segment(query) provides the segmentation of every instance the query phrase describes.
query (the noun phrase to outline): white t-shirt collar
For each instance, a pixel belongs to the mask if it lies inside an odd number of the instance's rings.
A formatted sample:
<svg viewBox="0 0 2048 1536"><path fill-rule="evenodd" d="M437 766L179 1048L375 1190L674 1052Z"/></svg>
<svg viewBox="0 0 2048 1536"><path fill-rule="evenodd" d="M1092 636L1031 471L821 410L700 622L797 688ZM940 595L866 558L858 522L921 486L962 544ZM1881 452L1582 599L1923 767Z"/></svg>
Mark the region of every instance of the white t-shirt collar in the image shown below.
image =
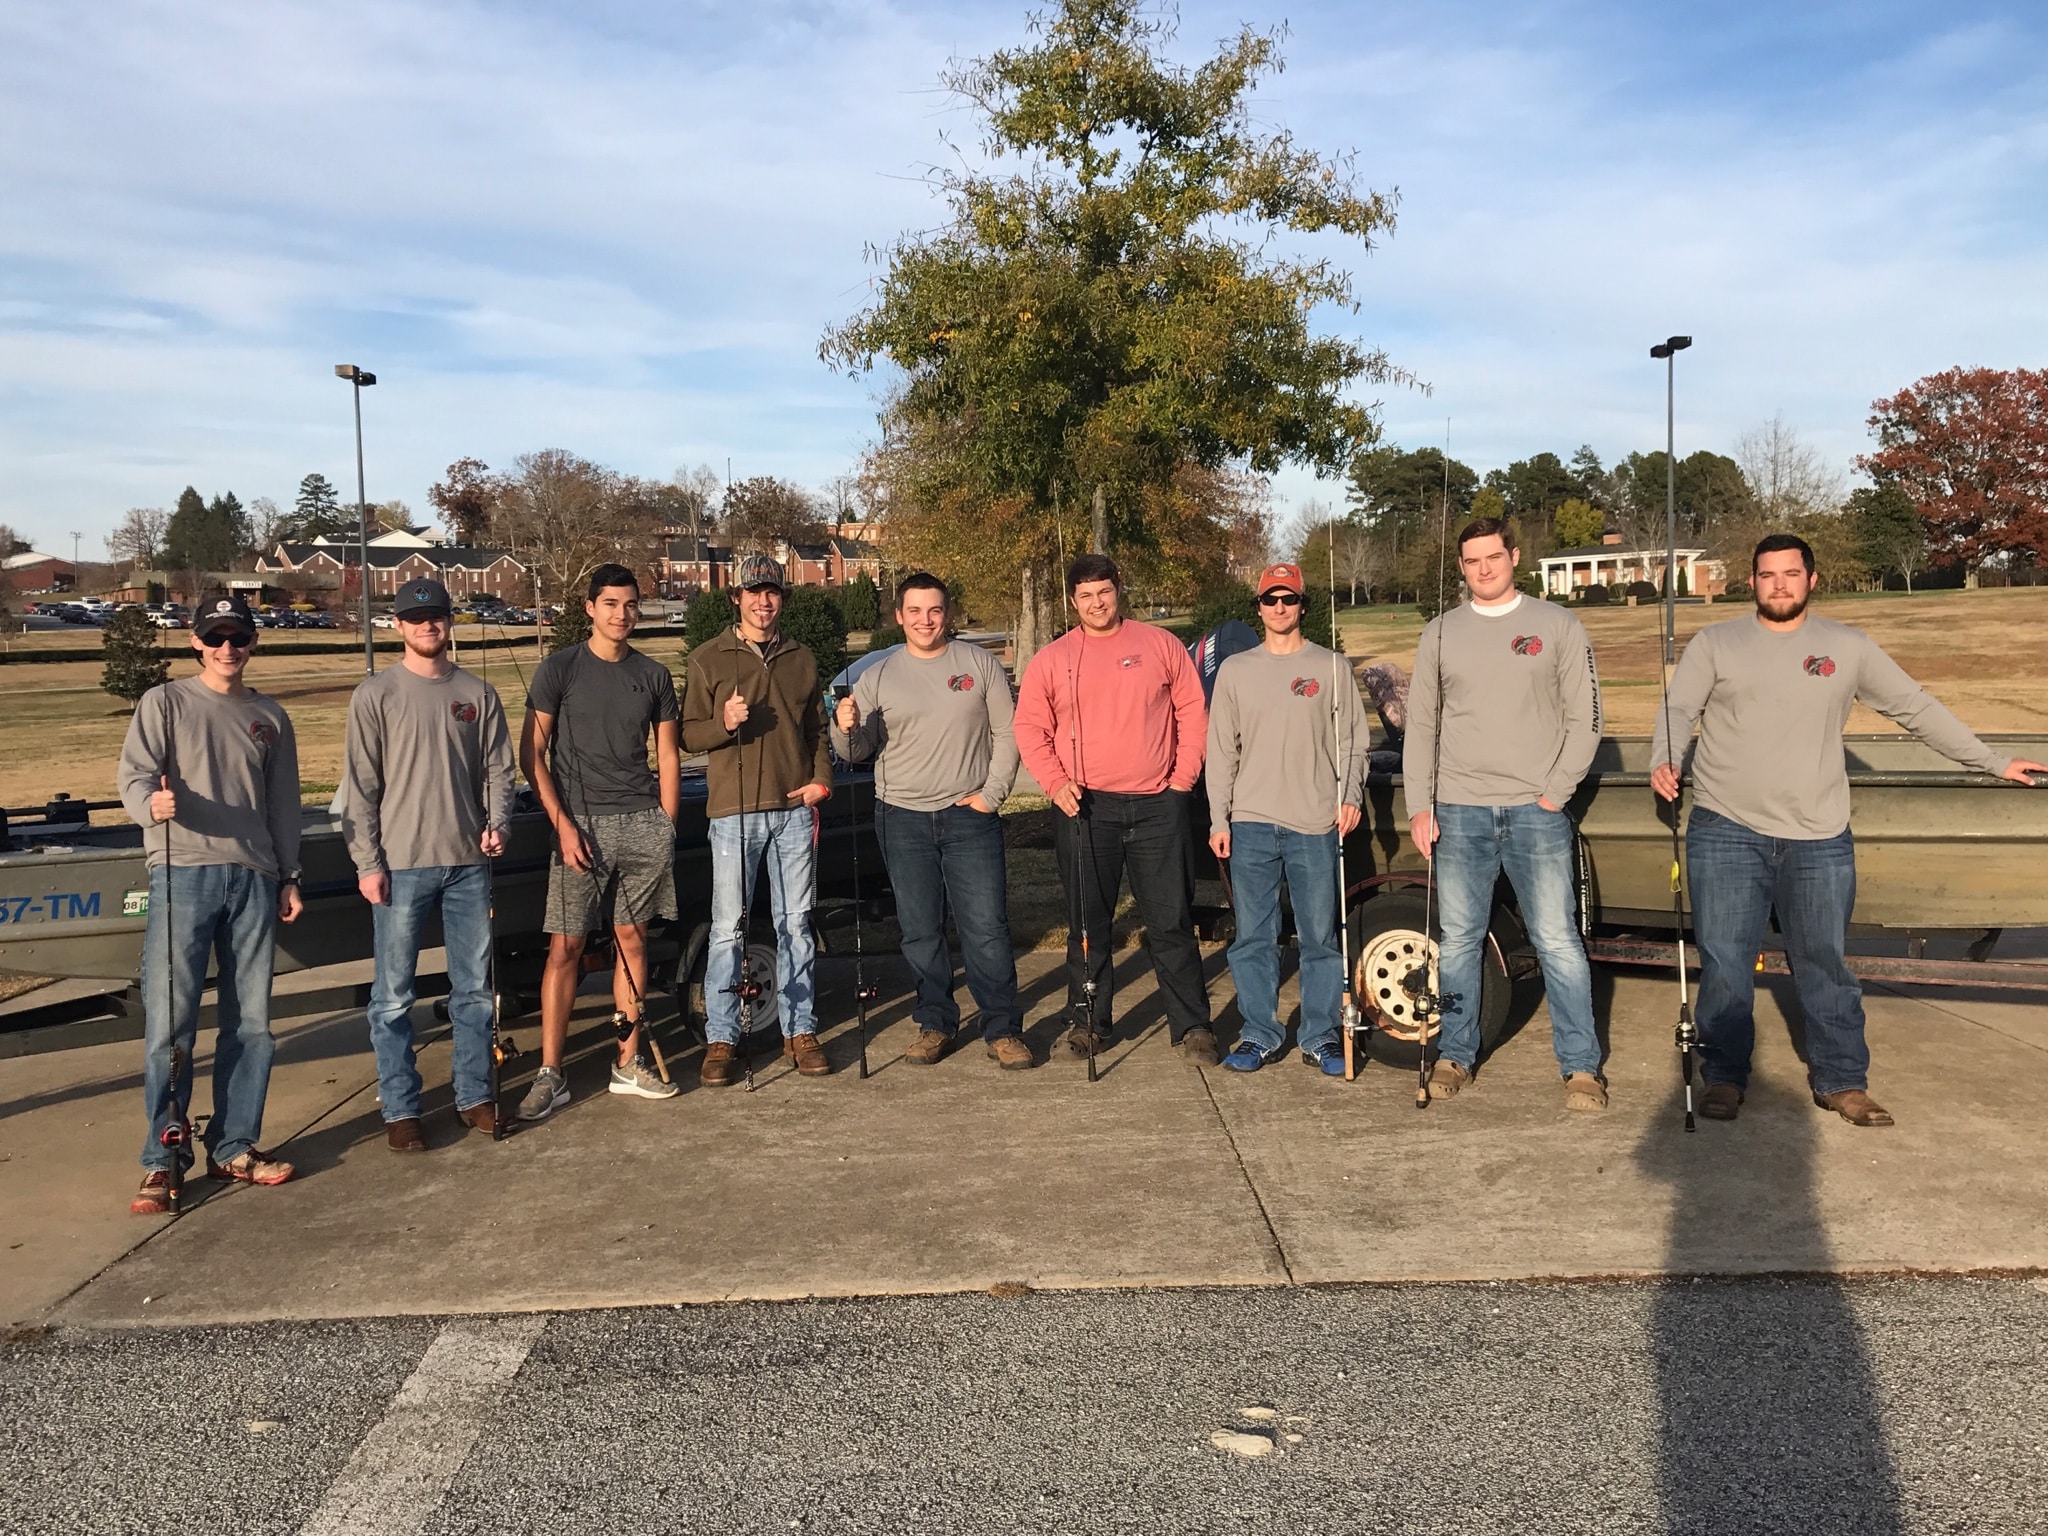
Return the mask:
<svg viewBox="0 0 2048 1536"><path fill-rule="evenodd" d="M1517 590L1511 598L1501 603L1490 605L1483 605L1475 601L1471 602L1469 606L1477 613L1486 617L1500 617L1513 613L1523 601L1524 594Z"/></svg>

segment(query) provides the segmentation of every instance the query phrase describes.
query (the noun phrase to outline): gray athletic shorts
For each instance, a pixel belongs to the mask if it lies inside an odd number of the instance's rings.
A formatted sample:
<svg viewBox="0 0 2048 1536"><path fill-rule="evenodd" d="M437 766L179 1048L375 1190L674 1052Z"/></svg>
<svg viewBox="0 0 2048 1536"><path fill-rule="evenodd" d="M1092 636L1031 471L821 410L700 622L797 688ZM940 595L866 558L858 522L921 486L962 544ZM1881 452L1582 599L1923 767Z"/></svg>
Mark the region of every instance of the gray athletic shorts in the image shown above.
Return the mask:
<svg viewBox="0 0 2048 1536"><path fill-rule="evenodd" d="M674 921L678 914L674 882L675 827L666 814L658 808L638 812L592 816L579 824L593 867L581 871L563 864L558 848L551 862L543 931L582 938L606 926L608 903L610 923L637 927L657 916Z"/></svg>

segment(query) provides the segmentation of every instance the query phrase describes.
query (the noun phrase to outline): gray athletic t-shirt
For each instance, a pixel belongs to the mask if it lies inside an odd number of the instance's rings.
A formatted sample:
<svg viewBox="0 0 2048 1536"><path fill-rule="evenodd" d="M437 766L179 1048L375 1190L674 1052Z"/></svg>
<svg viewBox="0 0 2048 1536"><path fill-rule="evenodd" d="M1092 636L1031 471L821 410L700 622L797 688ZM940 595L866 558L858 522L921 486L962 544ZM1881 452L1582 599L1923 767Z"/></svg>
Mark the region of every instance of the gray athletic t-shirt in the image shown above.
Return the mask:
<svg viewBox="0 0 2048 1536"><path fill-rule="evenodd" d="M1811 612L1794 631L1770 631L1753 615L1704 628L1688 642L1673 675L1667 710L1659 708L1651 763L1670 762L1669 735L1689 738L1696 720L1701 727L1691 766L1696 803L1767 837L1814 841L1838 836L1849 824L1851 802L1842 734L1852 707L1859 700L1910 730L1919 739L1959 764L1995 775L2011 762L1989 748L1861 631Z"/></svg>
<svg viewBox="0 0 2048 1536"><path fill-rule="evenodd" d="M459 866L484 862L480 844L488 807L489 826L503 831L513 808L513 753L497 690L458 666L441 678L424 677L400 663L359 684L352 697L345 744L343 831L358 872Z"/></svg>
<svg viewBox="0 0 2048 1536"><path fill-rule="evenodd" d="M1362 807L1371 725L1348 663L1321 646L1307 642L1298 653L1275 654L1263 646L1228 657L1218 670L1209 710L1205 773L1212 831L1234 821L1268 823L1307 835L1318 835L1334 828L1338 803L1338 737L1342 733L1344 803Z"/></svg>
<svg viewBox="0 0 2048 1536"><path fill-rule="evenodd" d="M1015 782L1019 759L1013 728L1014 703L1009 681L999 661L982 647L954 639L935 658L918 658L905 647L862 672L852 690L861 721L850 735L832 724L833 747L848 761L876 760L877 796L887 804L911 811L941 810L979 793L992 811L998 810Z"/></svg>
<svg viewBox="0 0 2048 1536"><path fill-rule="evenodd" d="M1562 809L1593 762L1601 734L1601 707L1591 645L1578 619L1560 607L1523 594L1511 609L1487 615L1464 603L1432 621L1421 635L1410 692L1403 758L1404 798L1411 818L1433 803L1498 807L1532 804L1541 798ZM1439 775L1436 739L1440 717L1442 734ZM1439 656L1443 696L1439 710Z"/></svg>
<svg viewBox="0 0 2048 1536"><path fill-rule="evenodd" d="M658 777L649 763L649 735L659 723L678 721L679 712L673 677L660 663L632 649L617 663L599 659L584 643L552 654L535 669L527 700L528 710L550 715L555 721L549 764L565 807L572 816L624 814L660 807Z"/></svg>

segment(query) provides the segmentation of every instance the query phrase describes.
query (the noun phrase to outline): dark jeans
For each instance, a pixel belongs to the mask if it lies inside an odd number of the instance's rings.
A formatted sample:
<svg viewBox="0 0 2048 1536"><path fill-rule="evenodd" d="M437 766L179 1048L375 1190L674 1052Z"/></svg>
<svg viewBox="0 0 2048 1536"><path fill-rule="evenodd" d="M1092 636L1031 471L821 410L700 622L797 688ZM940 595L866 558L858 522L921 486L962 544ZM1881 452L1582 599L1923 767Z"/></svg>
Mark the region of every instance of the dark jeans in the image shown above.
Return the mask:
<svg viewBox="0 0 2048 1536"><path fill-rule="evenodd" d="M1097 988L1092 1026L1099 1034L1109 1032L1111 1009L1111 925L1115 900L1127 868L1136 911L1145 928L1174 1043L1192 1028L1210 1029L1209 1003L1192 922L1192 891L1187 792L1166 790L1154 795L1120 794L1085 790L1079 818L1054 813L1057 858L1071 910L1077 877L1091 949L1084 969L1079 929L1070 930L1067 953L1070 1011L1078 1013L1085 997L1084 980L1091 972Z"/></svg>
<svg viewBox="0 0 2048 1536"><path fill-rule="evenodd" d="M953 1035L960 1025L945 929L948 902L959 934L968 985L978 1007L985 1041L1022 1033L1015 967L1007 916L1005 856L999 817L959 805L924 813L876 802L877 829L895 896L903 954L915 974L917 1001L912 1014L920 1030Z"/></svg>
<svg viewBox="0 0 2048 1536"><path fill-rule="evenodd" d="M1856 877L1853 843L1848 831L1824 840L1791 840L1766 836L1698 805L1689 818L1686 843L1694 931L1702 962L1698 1010L1703 1078L1746 1088L1754 1042L1754 966L1774 907L1804 1018L1810 1083L1817 1095L1867 1087L1868 1053L1859 984L1845 965L1846 930L1855 901Z"/></svg>

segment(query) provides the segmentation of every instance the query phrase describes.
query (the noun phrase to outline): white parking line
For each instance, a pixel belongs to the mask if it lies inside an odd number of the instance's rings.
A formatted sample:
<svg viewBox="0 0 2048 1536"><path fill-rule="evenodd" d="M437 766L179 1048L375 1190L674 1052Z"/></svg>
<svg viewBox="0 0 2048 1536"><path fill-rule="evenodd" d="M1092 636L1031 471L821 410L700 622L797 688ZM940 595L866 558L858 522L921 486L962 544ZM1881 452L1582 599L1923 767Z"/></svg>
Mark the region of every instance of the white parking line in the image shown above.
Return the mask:
<svg viewBox="0 0 2048 1536"><path fill-rule="evenodd" d="M381 1420L366 1434L302 1531L300 1536L413 1536L441 1503L494 1406L496 1391L511 1381L549 1320L545 1315L512 1318L460 1320L446 1324L392 1400Z"/></svg>

